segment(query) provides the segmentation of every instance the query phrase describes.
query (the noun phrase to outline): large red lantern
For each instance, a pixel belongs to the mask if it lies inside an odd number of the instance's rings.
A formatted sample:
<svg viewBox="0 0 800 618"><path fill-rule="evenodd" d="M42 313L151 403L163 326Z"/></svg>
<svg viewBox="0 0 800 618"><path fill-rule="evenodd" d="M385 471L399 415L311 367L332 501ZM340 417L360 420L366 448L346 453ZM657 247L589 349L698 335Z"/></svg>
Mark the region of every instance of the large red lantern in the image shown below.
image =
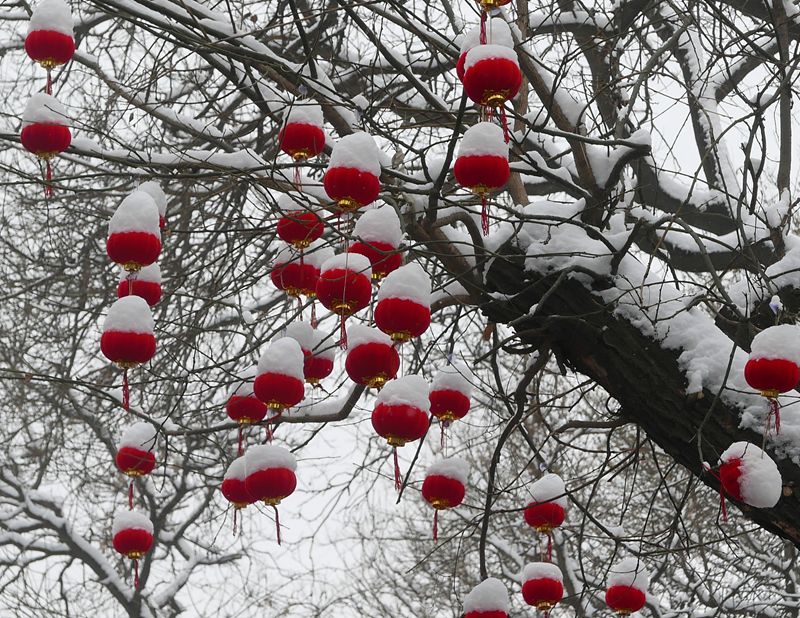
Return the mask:
<svg viewBox="0 0 800 618"><path fill-rule="evenodd" d="M158 182L154 181L147 181L140 184L137 189L146 193L153 199L158 209L159 215L159 226L162 230L166 228L166 220L167 198L165 193Z"/></svg>
<svg viewBox="0 0 800 618"><path fill-rule="evenodd" d="M431 318L430 304L431 300L431 279L418 263L410 263L389 274L378 291L374 317L376 325L380 330L389 335L394 342L401 343L422 335L430 326Z"/></svg>
<svg viewBox="0 0 800 618"><path fill-rule="evenodd" d="M751 345L751 353L744 369L744 376L749 386L759 391L768 400L769 412L767 426L768 430L774 416L776 433L780 432L780 407L777 399L780 394L794 389L800 380L800 326L784 324L768 328L755 335Z"/></svg>
<svg viewBox="0 0 800 618"><path fill-rule="evenodd" d="M277 540L280 545L281 540L277 506L296 489L296 461L292 453L285 449L271 444L264 444L250 447L245 456L245 465L246 471L245 486L247 491L254 501L261 501L274 508L276 524Z"/></svg>
<svg viewBox="0 0 800 618"><path fill-rule="evenodd" d="M158 208L152 197L144 191L136 190L127 196L120 204L110 220L106 247L109 258L130 273L156 262L161 250L161 239Z"/></svg>
<svg viewBox="0 0 800 618"><path fill-rule="evenodd" d="M720 455L719 478L722 490L731 498L757 508L770 508L776 505L782 494L782 477L775 463L764 451L754 444L746 442L735 442ZM724 516L724 494L720 496Z"/></svg>
<svg viewBox="0 0 800 618"><path fill-rule="evenodd" d="M512 34L508 25L503 17L489 19L485 26L485 32L486 42L504 46L513 49L515 45ZM459 81L463 81L464 73L464 66L467 54L471 49L481 44L481 32L482 28L478 26L469 31L462 39L459 58L456 65L456 70Z"/></svg>
<svg viewBox="0 0 800 618"><path fill-rule="evenodd" d="M155 450L157 437L156 429L152 424L144 422L137 422L127 427L121 436L115 460L118 469L124 474L131 477L145 476L152 472L156 464Z"/></svg>
<svg viewBox="0 0 800 618"><path fill-rule="evenodd" d="M324 231L324 224L317 213L307 205L302 203L297 196L285 194L278 199L278 207L282 213L276 228L278 236L284 241L290 244L296 249L301 250L306 248L314 241L320 238Z"/></svg>
<svg viewBox="0 0 800 618"><path fill-rule="evenodd" d="M522 82L522 74L519 67L517 55L513 49L503 45L491 44L485 44L476 46L469 50L465 59L463 82L464 88L469 98L479 105L492 108L501 107L518 93Z"/></svg>
<svg viewBox="0 0 800 618"><path fill-rule="evenodd" d="M75 51L75 46L72 15L68 6L63 0L42 0L33 9L24 46L26 52L30 58L48 70L48 93L50 89L49 78L49 71L53 68L69 62Z"/></svg>
<svg viewBox="0 0 800 618"><path fill-rule="evenodd" d="M454 421L463 418L469 411L471 403L472 385L467 376L471 374L463 363L456 361L451 364L443 366L434 376L429 395L431 413L445 426Z"/></svg>
<svg viewBox="0 0 800 618"><path fill-rule="evenodd" d="M317 284L320 274L320 265L319 260L332 254L332 250L326 247L318 249L301 257L288 249L281 250L275 258L270 275L273 284L279 289L285 292L291 297L297 298L302 295L311 298L315 297Z"/></svg>
<svg viewBox="0 0 800 618"><path fill-rule="evenodd" d="M150 551L154 542L154 528L152 522L142 513L132 510L118 510L115 515L112 527L112 541L114 549L119 553L133 560L135 575L134 586L137 590L139 586L138 560Z"/></svg>
<svg viewBox="0 0 800 618"><path fill-rule="evenodd" d="M508 618L509 600L507 590L500 580L491 577L486 579L472 589L465 598L463 604L464 618Z"/></svg>
<svg viewBox="0 0 800 618"><path fill-rule="evenodd" d="M304 399L304 356L299 343L290 337L285 337L274 341L266 348L259 360L257 369L258 373L254 383L254 394L271 409L278 411L278 415L285 409L295 406Z"/></svg>
<svg viewBox="0 0 800 618"><path fill-rule="evenodd" d="M642 609L646 603L647 590L649 583L649 576L641 563L635 558L626 558L612 567L609 575L605 599L608 606L619 615L626 616Z"/></svg>
<svg viewBox="0 0 800 618"><path fill-rule="evenodd" d="M481 221L484 234L488 233L488 220L487 195L504 187L510 176L510 169L508 161L508 146L503 136L503 131L498 125L488 122L481 122L469 128L463 136L454 168L454 175L459 184L481 197L483 206Z"/></svg>
<svg viewBox="0 0 800 618"><path fill-rule="evenodd" d="M557 566L548 562L535 562L527 564L524 568L522 592L525 602L540 611L545 611L545 616L563 597L564 592L563 583L563 575Z"/></svg>
<svg viewBox="0 0 800 618"><path fill-rule="evenodd" d="M240 456L232 462L226 471L220 488L221 492L225 498L234 508L233 522L234 534L236 534L236 530L238 514L240 510L255 502L255 500L248 491L245 482L247 477L245 460L245 456Z"/></svg>
<svg viewBox="0 0 800 618"><path fill-rule="evenodd" d="M24 148L45 162L45 195L52 196L52 166L51 161L54 157L68 148L71 142L71 135L65 108L51 95L43 93L36 93L29 99L24 112L20 140Z"/></svg>
<svg viewBox="0 0 800 618"><path fill-rule="evenodd" d="M358 218L352 233L358 240L350 245L348 252L364 255L370 262L373 280L378 281L402 265L403 259L402 253L399 249L403 238L403 234L398 217L394 209L389 204L366 211Z"/></svg>
<svg viewBox="0 0 800 618"><path fill-rule="evenodd" d="M161 275L160 267L155 263L144 267L135 274L123 272L120 277L117 289L117 297L122 298L129 295L134 295L143 298L148 304L151 307L155 306L160 300L162 296Z"/></svg>
<svg viewBox="0 0 800 618"><path fill-rule="evenodd" d="M346 318L368 306L371 299L372 288L371 283L371 269L367 258L359 254L344 253L336 255L329 259L322 265L321 272L316 289L317 297L321 304L341 318L341 337L340 344L343 348L347 348L347 336L345 324Z"/></svg>
<svg viewBox="0 0 800 618"><path fill-rule="evenodd" d="M279 132L278 139L281 150L290 156L296 161L304 161L314 157L323 152L326 141L326 135L323 127L324 121L322 109L318 104L304 101L297 101L289 109L282 127Z"/></svg>
<svg viewBox="0 0 800 618"><path fill-rule="evenodd" d="M464 459L457 457L450 457L436 462L427 469L421 492L424 499L435 509L433 529L433 539L438 540L438 511L457 507L464 500L468 473L468 464Z"/></svg>
<svg viewBox="0 0 800 618"><path fill-rule="evenodd" d="M379 196L381 167L378 148L373 138L365 132L357 132L341 138L334 146L331 155L329 165L323 179L324 188L329 198L335 202L342 213L352 212L373 202Z"/></svg>
<svg viewBox="0 0 800 618"><path fill-rule="evenodd" d="M385 383L395 377L400 365L400 358L389 336L374 328L357 324L348 328L348 338L350 346L345 362L345 368L348 375L353 381L371 388L382 388Z"/></svg>

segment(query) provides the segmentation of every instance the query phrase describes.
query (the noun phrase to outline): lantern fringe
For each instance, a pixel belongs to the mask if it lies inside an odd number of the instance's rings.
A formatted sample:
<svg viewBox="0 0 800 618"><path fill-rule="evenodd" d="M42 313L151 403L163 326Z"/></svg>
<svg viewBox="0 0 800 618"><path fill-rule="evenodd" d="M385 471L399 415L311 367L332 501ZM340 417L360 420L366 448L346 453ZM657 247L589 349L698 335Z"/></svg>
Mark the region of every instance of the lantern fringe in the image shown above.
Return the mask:
<svg viewBox="0 0 800 618"><path fill-rule="evenodd" d="M312 298L311 303L311 323L312 329L316 329L318 325L316 311L316 304L314 300Z"/></svg>
<svg viewBox="0 0 800 618"><path fill-rule="evenodd" d="M400 469L399 462L397 447L393 447L394 476L395 486L396 491L399 493L402 488L402 481Z"/></svg>
<svg viewBox="0 0 800 618"><path fill-rule="evenodd" d="M234 506L233 521L233 530L232 532L234 537L238 536L237 535L237 518L239 509L235 507Z"/></svg>
<svg viewBox="0 0 800 618"><path fill-rule="evenodd" d="M300 167L298 164L294 164L294 176L293 181L294 185L299 192L302 186L301 180Z"/></svg>
<svg viewBox="0 0 800 618"><path fill-rule="evenodd" d="M487 236L489 231L489 223L488 206L487 199L485 194L483 194L482 197L481 223L482 231L484 236Z"/></svg>
<svg viewBox="0 0 800 618"><path fill-rule="evenodd" d="M129 484L128 491L128 497L129 509L133 511L134 505L134 481L131 477Z"/></svg>
<svg viewBox="0 0 800 618"><path fill-rule="evenodd" d="M47 66L46 71L46 87L45 91L47 95L52 95L52 77L51 68Z"/></svg>
<svg viewBox="0 0 800 618"><path fill-rule="evenodd" d="M133 295L133 283L136 277L136 275L135 271L132 271L127 273L126 277L128 284L128 296Z"/></svg>
<svg viewBox="0 0 800 618"><path fill-rule="evenodd" d="M485 8L482 8L481 12L480 21L480 44L485 45L487 41L486 27L488 14Z"/></svg>
<svg viewBox="0 0 800 618"><path fill-rule="evenodd" d="M52 182L53 175L52 170L52 166L49 158L46 162L45 185L45 197L52 197L54 193Z"/></svg>
<svg viewBox="0 0 800 618"><path fill-rule="evenodd" d="M776 435L780 433L780 405L777 398L771 397L769 401L770 412L768 418L768 431L770 428L771 424L770 420L774 418L774 423Z"/></svg>
<svg viewBox="0 0 800 618"><path fill-rule="evenodd" d="M123 370L123 386L122 390L123 398L123 408L128 412L130 408L130 391L128 375L128 370L127 368Z"/></svg>
<svg viewBox="0 0 800 618"><path fill-rule="evenodd" d="M506 113L505 107L504 105L500 107L500 115L504 138L506 144L510 143L510 134L508 126L507 114Z"/></svg>
<svg viewBox="0 0 800 618"><path fill-rule="evenodd" d="M272 425L270 421L268 419L266 427L267 433L267 443L271 444L273 440L273 434Z"/></svg>
<svg viewBox="0 0 800 618"><path fill-rule="evenodd" d="M346 319L343 315L340 319L340 338L339 345L341 350L347 350L347 344Z"/></svg>
<svg viewBox="0 0 800 618"><path fill-rule="evenodd" d="M277 505L273 505L274 513L275 516L276 532L277 541L278 545L281 545L281 527L279 518L279 514Z"/></svg>
<svg viewBox="0 0 800 618"><path fill-rule="evenodd" d="M242 424L240 424L238 430L238 455L240 458L243 454L243 428Z"/></svg>
<svg viewBox="0 0 800 618"><path fill-rule="evenodd" d="M552 563L553 544L553 540L552 533L548 531L547 536L547 561Z"/></svg>
<svg viewBox="0 0 800 618"><path fill-rule="evenodd" d="M134 575L134 589L138 591L140 583L139 572L138 559L133 559Z"/></svg>
<svg viewBox="0 0 800 618"><path fill-rule="evenodd" d="M438 513L439 513L438 509L436 509L434 514L433 525L433 539L434 541L438 541Z"/></svg>

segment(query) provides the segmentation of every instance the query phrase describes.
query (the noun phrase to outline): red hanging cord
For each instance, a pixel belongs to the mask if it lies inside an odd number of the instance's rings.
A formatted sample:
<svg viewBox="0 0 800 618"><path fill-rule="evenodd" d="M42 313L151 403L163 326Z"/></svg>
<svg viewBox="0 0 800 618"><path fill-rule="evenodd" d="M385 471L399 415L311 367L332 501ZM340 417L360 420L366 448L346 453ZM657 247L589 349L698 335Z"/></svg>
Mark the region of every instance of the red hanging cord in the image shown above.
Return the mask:
<svg viewBox="0 0 800 618"><path fill-rule="evenodd" d="M774 418L774 423L776 434L780 434L780 405L777 398L771 397L768 399L769 403L770 411L768 419L768 431L770 428L770 419Z"/></svg>
<svg viewBox="0 0 800 618"><path fill-rule="evenodd" d="M553 541L552 532L548 531L547 534L547 561L551 563L552 559Z"/></svg>
<svg viewBox="0 0 800 618"><path fill-rule="evenodd" d="M724 491L724 487L722 483L720 475L714 471L711 467L704 463L705 470L711 474L714 478L718 480L719 484L720 505L721 509L723 522L727 523L728 520L726 503Z"/></svg>
<svg viewBox="0 0 800 618"><path fill-rule="evenodd" d="M500 114L505 143L508 144L510 141L510 135L505 107L504 105L500 107Z"/></svg>
<svg viewBox="0 0 800 618"><path fill-rule="evenodd" d="M438 541L438 513L439 513L438 509L436 509L434 514L433 525L433 539L434 541Z"/></svg>
<svg viewBox="0 0 800 618"><path fill-rule="evenodd" d="M340 349L345 350L347 349L347 340L346 323L345 325L346 319L343 315L340 318L340 339L339 343Z"/></svg>
<svg viewBox="0 0 800 618"><path fill-rule="evenodd" d="M130 408L130 392L128 376L128 370L126 367L123 371L123 408L128 412Z"/></svg>
<svg viewBox="0 0 800 618"><path fill-rule="evenodd" d="M489 230L489 224L488 205L487 198L484 192L481 197L482 197L481 224L483 235L487 237Z"/></svg>
<svg viewBox="0 0 800 618"><path fill-rule="evenodd" d="M298 191L300 191L302 185L301 180L300 165L297 163L295 163L294 168L294 184Z"/></svg>
<svg viewBox="0 0 800 618"><path fill-rule="evenodd" d="M399 463L397 447L393 447L394 473L395 487L398 492L400 492L402 488L402 481Z"/></svg>
<svg viewBox="0 0 800 618"><path fill-rule="evenodd" d="M140 582L139 577L138 559L133 559L134 573L134 587L136 591L137 589L138 591Z"/></svg>
<svg viewBox="0 0 800 618"><path fill-rule="evenodd" d="M276 531L277 541L278 545L281 545L281 529L278 509L277 505L273 505L275 516Z"/></svg>
<svg viewBox="0 0 800 618"><path fill-rule="evenodd" d="M311 325L313 329L316 329L318 325L316 313L316 304L314 300L315 299L311 299Z"/></svg>
<svg viewBox="0 0 800 618"><path fill-rule="evenodd" d="M51 68L47 66L46 71L46 91L45 89L46 94L51 95L52 93L52 81Z"/></svg>
<svg viewBox="0 0 800 618"><path fill-rule="evenodd" d="M488 15L486 9L482 8L481 12L480 21L480 44L485 45L487 41L486 28Z"/></svg>
<svg viewBox="0 0 800 618"><path fill-rule="evenodd" d="M134 481L132 477L129 483L128 493L128 497L129 509L133 511L134 495Z"/></svg>
<svg viewBox="0 0 800 618"><path fill-rule="evenodd" d="M52 176L53 178L52 170L52 166L49 158L46 161L46 171L45 194L46 197L52 197L54 193L52 182Z"/></svg>
<svg viewBox="0 0 800 618"><path fill-rule="evenodd" d="M243 454L243 426L244 425L240 424L238 430L238 455L240 458Z"/></svg>
<svg viewBox="0 0 800 618"><path fill-rule="evenodd" d="M237 536L237 517L239 509L235 507L234 506L233 523L233 537Z"/></svg>

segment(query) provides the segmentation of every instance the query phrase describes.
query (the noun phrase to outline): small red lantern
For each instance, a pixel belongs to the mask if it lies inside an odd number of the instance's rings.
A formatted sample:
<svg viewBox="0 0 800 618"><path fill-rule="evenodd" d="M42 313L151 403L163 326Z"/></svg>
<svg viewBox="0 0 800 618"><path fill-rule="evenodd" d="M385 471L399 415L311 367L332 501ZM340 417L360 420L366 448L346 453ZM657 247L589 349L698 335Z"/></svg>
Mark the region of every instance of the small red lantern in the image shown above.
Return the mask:
<svg viewBox="0 0 800 618"><path fill-rule="evenodd" d="M501 128L491 122L481 122L469 128L465 133L461 142L458 155L454 167L454 174L457 181L463 186L481 197L483 206L481 219L484 235L488 233L488 220L487 197L489 193L501 189L510 178L510 169L508 161L508 147Z"/></svg>
<svg viewBox="0 0 800 618"><path fill-rule="evenodd" d="M513 49L515 45L512 34L507 22L502 17L489 20L485 26L485 37L488 43L500 45ZM456 65L456 71L459 80L463 82L464 72L464 66L467 54L471 49L481 44L481 32L482 28L480 26L472 29L463 38L460 49L460 55Z"/></svg>
<svg viewBox="0 0 800 618"><path fill-rule="evenodd" d="M281 150L290 156L296 161L300 162L316 156L323 152L326 142L326 135L323 127L324 123L322 108L316 103L296 102L290 107L278 136L279 143Z"/></svg>
<svg viewBox="0 0 800 618"><path fill-rule="evenodd" d="M270 277L274 285L291 297L298 298L301 294L312 299L316 294L316 287L320 272L319 266L314 260L308 259L310 255L301 260L299 256L295 255L287 248L278 253L273 264Z"/></svg>
<svg viewBox="0 0 800 618"><path fill-rule="evenodd" d="M142 513L132 510L118 510L115 515L112 527L113 547L119 553L133 560L135 575L134 586L137 590L139 586L138 560L150 551L154 542L154 530L152 522Z"/></svg>
<svg viewBox="0 0 800 618"><path fill-rule="evenodd" d="M161 275L160 267L155 263L148 266L144 267L135 274L123 272L120 277L117 289L117 297L122 298L126 296L133 295L143 298L148 304L151 307L155 306L160 300L162 296Z"/></svg>
<svg viewBox="0 0 800 618"><path fill-rule="evenodd" d="M389 337L377 329L358 324L350 327L348 334L350 346L345 362L345 369L351 379L358 384L362 384L370 388L382 388L385 383L395 377L400 365L400 358Z"/></svg>
<svg viewBox="0 0 800 618"><path fill-rule="evenodd" d="M307 383L317 386L321 380L330 375L333 370L337 346L327 340L331 337L318 330L313 330L313 342L312 353L306 356L304 362L304 374Z"/></svg>
<svg viewBox="0 0 800 618"><path fill-rule="evenodd" d="M525 602L540 611L544 611L546 615L563 597L564 592L563 583L563 575L557 566L548 562L534 562L526 565L523 571L523 581L522 592Z"/></svg>
<svg viewBox="0 0 800 618"><path fill-rule="evenodd" d="M292 453L283 448L269 444L264 444L250 447L245 456L245 465L246 471L245 486L247 491L254 501L261 501L274 508L276 521L277 540L280 545L281 539L277 505L296 490L296 461Z"/></svg>
<svg viewBox="0 0 800 618"><path fill-rule="evenodd" d="M166 220L167 196L157 181L147 181L142 183L138 186L137 190L142 191L150 195L156 204L159 214L159 226L162 230L166 228Z"/></svg>
<svg viewBox="0 0 800 618"><path fill-rule="evenodd" d="M560 526L565 518L565 510L567 505L566 490L563 480L556 474L546 474L531 485L532 500L525 509L524 516L526 523L538 532L547 534L547 556L549 561L552 555L552 530Z"/></svg>
<svg viewBox="0 0 800 618"><path fill-rule="evenodd" d="M277 410L279 416L281 411L299 404L304 399L304 374L303 370L304 356L301 348L297 341L287 336L271 343L263 353L258 363L258 374L255 379L254 386L254 394L271 409Z"/></svg>
<svg viewBox="0 0 800 618"><path fill-rule="evenodd" d="M370 262L373 280L378 281L402 265L403 259L402 253L399 249L403 239L403 235L399 219L394 209L389 204L366 211L358 218L352 234L359 240L351 244L347 251L354 253L358 253L365 256Z"/></svg>
<svg viewBox="0 0 800 618"><path fill-rule="evenodd" d="M29 57L49 71L53 68L68 63L75 53L75 42L73 36L73 21L69 6L62 0L42 0L33 10L29 24L28 33L24 43L25 50ZM48 94L50 89L48 77Z"/></svg>
<svg viewBox="0 0 800 618"><path fill-rule="evenodd" d="M323 264L319 280L316 287L317 297L324 306L335 314L345 317L349 316L364 308L370 303L372 289L370 281L371 269L368 261L363 255L345 253L333 256Z"/></svg>
<svg viewBox="0 0 800 618"><path fill-rule="evenodd" d="M438 540L438 511L457 507L464 500L468 471L468 463L463 459L456 456L438 461L428 468L422 488L422 497L435 509L433 531L434 541Z"/></svg>
<svg viewBox="0 0 800 618"><path fill-rule="evenodd" d="M376 325L396 343L408 342L412 337L420 337L430 327L431 317L430 307L431 287L430 278L418 263L410 263L389 274L378 291L374 317Z"/></svg>
<svg viewBox="0 0 800 618"><path fill-rule="evenodd" d="M238 382L234 384L229 393L226 409L228 417L239 424L238 439L238 454L242 454L243 450L244 428L248 425L259 423L265 418L268 409L266 404L256 397L254 391L254 379L257 374L257 368L252 367L243 374Z"/></svg>
<svg viewBox="0 0 800 618"><path fill-rule="evenodd" d="M161 239L158 208L152 197L146 192L137 190L130 194L121 202L110 221L106 247L109 258L123 267L126 271L133 272L154 263L161 252Z"/></svg>
<svg viewBox="0 0 800 618"><path fill-rule="evenodd" d="M136 422L128 427L122 435L115 460L118 469L124 474L131 477L145 476L152 472L156 464L156 458L154 453L157 437L155 427L149 423L143 422Z"/></svg>
<svg viewBox="0 0 800 618"><path fill-rule="evenodd" d="M500 580L490 577L474 587L470 593L465 597L463 606L464 612L464 618L508 618L509 602L507 590Z"/></svg>
<svg viewBox="0 0 800 618"><path fill-rule="evenodd" d="M340 139L332 149L329 165L323 179L324 188L330 199L334 201L343 213L352 212L373 202L379 196L381 167L379 160L379 152L374 140L370 135L364 132L356 132Z"/></svg>
<svg viewBox="0 0 800 618"><path fill-rule="evenodd" d="M24 112L20 140L24 148L45 162L46 166L45 177L45 191L46 197L52 195L52 166L51 161L54 157L68 148L71 142L71 135L65 108L60 102L49 94L41 93L36 93L29 99Z"/></svg>
<svg viewBox="0 0 800 618"><path fill-rule="evenodd" d="M246 488L246 465L244 456L240 456L231 463L226 472L220 488L221 492L227 501L234 507L233 524L233 531L236 535L238 512L242 509L255 502L255 500Z"/></svg>
<svg viewBox="0 0 800 618"><path fill-rule="evenodd" d="M457 361L452 364L443 367L434 375L429 396L431 413L445 426L453 421L463 418L469 411L471 402L472 385L466 376L470 374L468 370L462 363Z"/></svg>
<svg viewBox="0 0 800 618"><path fill-rule="evenodd" d="M605 596L606 604L619 615L626 616L642 609L646 603L646 594L649 583L649 576L637 559L627 557L611 568L608 580L608 584Z"/></svg>
<svg viewBox="0 0 800 618"><path fill-rule="evenodd" d="M489 44L475 46L469 50L465 59L463 82L464 88L469 98L479 105L492 108L501 107L518 93L522 82L522 76L519 66L516 52L512 49L503 45Z"/></svg>
<svg viewBox="0 0 800 618"><path fill-rule="evenodd" d="M324 231L324 223L315 211L303 203L295 196L284 194L278 199L278 206L282 213L277 225L277 234L284 241L290 244L296 249L301 250L306 248L314 241L320 238Z"/></svg>
<svg viewBox="0 0 800 618"><path fill-rule="evenodd" d="M770 508L776 505L781 496L783 484L781 475L775 463L764 451L754 444L746 442L735 442L720 456L719 478L722 490L736 500L757 508ZM724 494L720 493L724 516Z"/></svg>

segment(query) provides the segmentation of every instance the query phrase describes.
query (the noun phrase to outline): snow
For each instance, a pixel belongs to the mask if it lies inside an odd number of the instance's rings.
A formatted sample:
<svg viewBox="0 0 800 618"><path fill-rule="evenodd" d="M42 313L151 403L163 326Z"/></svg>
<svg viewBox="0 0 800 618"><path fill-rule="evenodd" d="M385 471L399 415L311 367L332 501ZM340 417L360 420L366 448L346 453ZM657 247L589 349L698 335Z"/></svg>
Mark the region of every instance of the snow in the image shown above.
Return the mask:
<svg viewBox="0 0 800 618"><path fill-rule="evenodd" d="M296 255L294 250L288 247L284 247L275 256L273 260L273 266L276 267L285 264L289 263L298 259L300 255Z"/></svg>
<svg viewBox="0 0 800 618"><path fill-rule="evenodd" d="M232 461L228 467L224 475L224 480L232 479L244 481L247 475L246 466L246 456L240 456Z"/></svg>
<svg viewBox="0 0 800 618"><path fill-rule="evenodd" d="M304 381L304 356L299 343L294 338L285 337L274 341L265 349L258 362L258 374L273 373L295 377L300 380Z"/></svg>
<svg viewBox="0 0 800 618"><path fill-rule="evenodd" d="M478 45L469 50L466 57L464 65L465 75L472 66L483 60L499 58L511 60L518 65L518 57L516 53L513 49L503 45L493 44L485 44L483 45Z"/></svg>
<svg viewBox="0 0 800 618"><path fill-rule="evenodd" d="M302 197L301 195L295 192L291 192L282 194L278 197L277 202L278 209L284 214L301 211L306 212L313 211Z"/></svg>
<svg viewBox="0 0 800 618"><path fill-rule="evenodd" d="M310 352L313 348L314 338L314 330L309 323L301 321L296 321L287 324L282 335L278 338L287 337L293 339L298 342L302 350Z"/></svg>
<svg viewBox="0 0 800 618"><path fill-rule="evenodd" d="M757 508L771 508L779 501L782 491L782 478L776 464L763 450L751 443L745 442L735 442L720 456L720 462L724 463L735 458L741 459L740 474L738 481L741 495L745 503Z"/></svg>
<svg viewBox="0 0 800 618"><path fill-rule="evenodd" d="M387 204L382 206L364 211L357 220L353 233L355 237L367 242L384 242L389 244L394 248L398 248L403 239L403 233L399 219L393 207Z"/></svg>
<svg viewBox="0 0 800 618"><path fill-rule="evenodd" d="M431 391L440 390L451 390L456 391L470 397L474 387L467 377L472 374L463 362L456 360L450 365L446 365L440 368L434 376L432 382Z"/></svg>
<svg viewBox="0 0 800 618"><path fill-rule="evenodd" d="M408 375L390 381L385 384L376 397L376 403L388 405L408 405L428 413L430 408L430 403L428 395L429 389L428 383L422 376L416 375Z"/></svg>
<svg viewBox="0 0 800 618"><path fill-rule="evenodd" d="M564 481L557 474L548 473L543 476L532 484L530 489L533 501L538 503L551 502L557 504L563 508L567 507L568 501L565 495L566 491Z"/></svg>
<svg viewBox="0 0 800 618"><path fill-rule="evenodd" d="M137 190L145 192L152 197L158 209L159 213L163 218L166 214L167 204L167 196L157 181L146 181L138 186Z"/></svg>
<svg viewBox="0 0 800 618"><path fill-rule="evenodd" d="M109 223L109 234L128 232L144 232L160 237L159 212L156 203L148 193L140 190L136 190L127 196L116 209Z"/></svg>
<svg viewBox="0 0 800 618"><path fill-rule="evenodd" d="M134 529L141 529L153 534L154 528L152 523L148 517L139 511L126 509L120 509L115 512L112 528L112 536L123 530Z"/></svg>
<svg viewBox="0 0 800 618"><path fill-rule="evenodd" d="M54 96L39 92L31 96L26 105L23 115L22 129L32 124L40 124L69 125L69 120L65 108Z"/></svg>
<svg viewBox="0 0 800 618"><path fill-rule="evenodd" d="M55 31L73 37L73 20L69 6L64 0L43 0L34 7L29 23L28 33L36 31Z"/></svg>
<svg viewBox="0 0 800 618"><path fill-rule="evenodd" d="M508 24L503 18L494 18L487 21L486 27L487 37L487 42L496 45L500 45L510 48L514 48L514 42L512 34ZM462 54L467 52L480 44L480 26L476 26L467 33L463 38L460 47L460 53Z"/></svg>
<svg viewBox="0 0 800 618"><path fill-rule="evenodd" d="M304 257L305 262L310 264L316 268L321 269L325 262L334 256L334 249L326 244L324 240L318 239L310 244L308 248L305 250Z"/></svg>
<svg viewBox="0 0 800 618"><path fill-rule="evenodd" d="M332 338L329 334L317 329L312 332L313 340L312 352L315 357L321 358L333 361L335 359L338 346L333 342Z"/></svg>
<svg viewBox="0 0 800 618"><path fill-rule="evenodd" d="M145 422L136 422L126 428L122 434L119 444L119 448L126 447L131 447L139 449L152 451L155 447L157 436L156 428L152 424Z"/></svg>
<svg viewBox="0 0 800 618"><path fill-rule="evenodd" d="M377 294L377 301L390 298L410 300L429 308L431 303L431 281L429 276L418 263L412 262L398 268L385 277Z"/></svg>
<svg viewBox="0 0 800 618"><path fill-rule="evenodd" d="M609 573L607 586L627 586L632 587L646 594L649 584L649 575L644 566L637 558L629 557L620 561L611 568Z"/></svg>
<svg viewBox="0 0 800 618"><path fill-rule="evenodd" d="M244 463L247 475L257 471L278 468L283 468L295 471L297 467L296 459L292 453L285 448L270 444L254 445L248 449L244 457Z"/></svg>
<svg viewBox="0 0 800 618"><path fill-rule="evenodd" d="M110 331L153 334L155 325L150 308L145 300L138 296L132 295L118 299L110 306L103 325L103 332L110 332Z"/></svg>
<svg viewBox="0 0 800 618"><path fill-rule="evenodd" d="M787 359L800 366L800 326L789 324L783 324L767 328L756 335L752 341L750 359Z"/></svg>
<svg viewBox="0 0 800 618"><path fill-rule="evenodd" d="M347 330L348 347L352 350L361 345L372 343L380 343L389 346L394 345L390 337L378 329L361 324L352 324Z"/></svg>
<svg viewBox="0 0 800 618"><path fill-rule="evenodd" d="M301 101L295 101L293 105L289 108L285 117L284 126L291 123L312 125L317 127L322 128L324 124L323 112L321 106L313 102Z"/></svg>
<svg viewBox="0 0 800 618"><path fill-rule="evenodd" d="M469 465L465 459L458 457L451 457L436 461L426 470L426 477L431 476L441 476L459 481L463 485L467 484L469 469Z"/></svg>
<svg viewBox="0 0 800 618"><path fill-rule="evenodd" d="M526 564L523 570L523 582L536 579L552 579L563 583L563 576L559 567L552 563L548 562L535 562Z"/></svg>
<svg viewBox="0 0 800 618"><path fill-rule="evenodd" d="M459 145L458 156L499 156L507 159L509 147L505 141L502 129L499 125L489 122L481 122L474 125L467 130L463 136Z"/></svg>
<svg viewBox="0 0 800 618"><path fill-rule="evenodd" d="M328 169L337 168L354 168L380 177L381 169L378 149L373 137L363 131L359 131L341 138L335 144L332 150Z"/></svg>
<svg viewBox="0 0 800 618"><path fill-rule="evenodd" d="M161 270L158 264L156 263L141 268L136 274L136 280L161 284L162 282ZM123 269L121 269L119 276L119 282L126 281L129 273Z"/></svg>
<svg viewBox="0 0 800 618"><path fill-rule="evenodd" d="M509 612L509 601L507 589L498 578L489 577L471 590L464 599L464 612L479 612L498 611Z"/></svg>
<svg viewBox="0 0 800 618"><path fill-rule="evenodd" d="M338 269L349 270L357 273L361 273L370 279L372 273L371 268L371 264L368 258L360 254L352 253L342 253L333 256L326 260L321 268L321 274L329 271Z"/></svg>
<svg viewBox="0 0 800 618"><path fill-rule="evenodd" d="M254 396L253 385L255 376L259 373L256 366L252 366L240 375L240 379L233 384L229 390L228 397L229 398L233 396L246 397Z"/></svg>

